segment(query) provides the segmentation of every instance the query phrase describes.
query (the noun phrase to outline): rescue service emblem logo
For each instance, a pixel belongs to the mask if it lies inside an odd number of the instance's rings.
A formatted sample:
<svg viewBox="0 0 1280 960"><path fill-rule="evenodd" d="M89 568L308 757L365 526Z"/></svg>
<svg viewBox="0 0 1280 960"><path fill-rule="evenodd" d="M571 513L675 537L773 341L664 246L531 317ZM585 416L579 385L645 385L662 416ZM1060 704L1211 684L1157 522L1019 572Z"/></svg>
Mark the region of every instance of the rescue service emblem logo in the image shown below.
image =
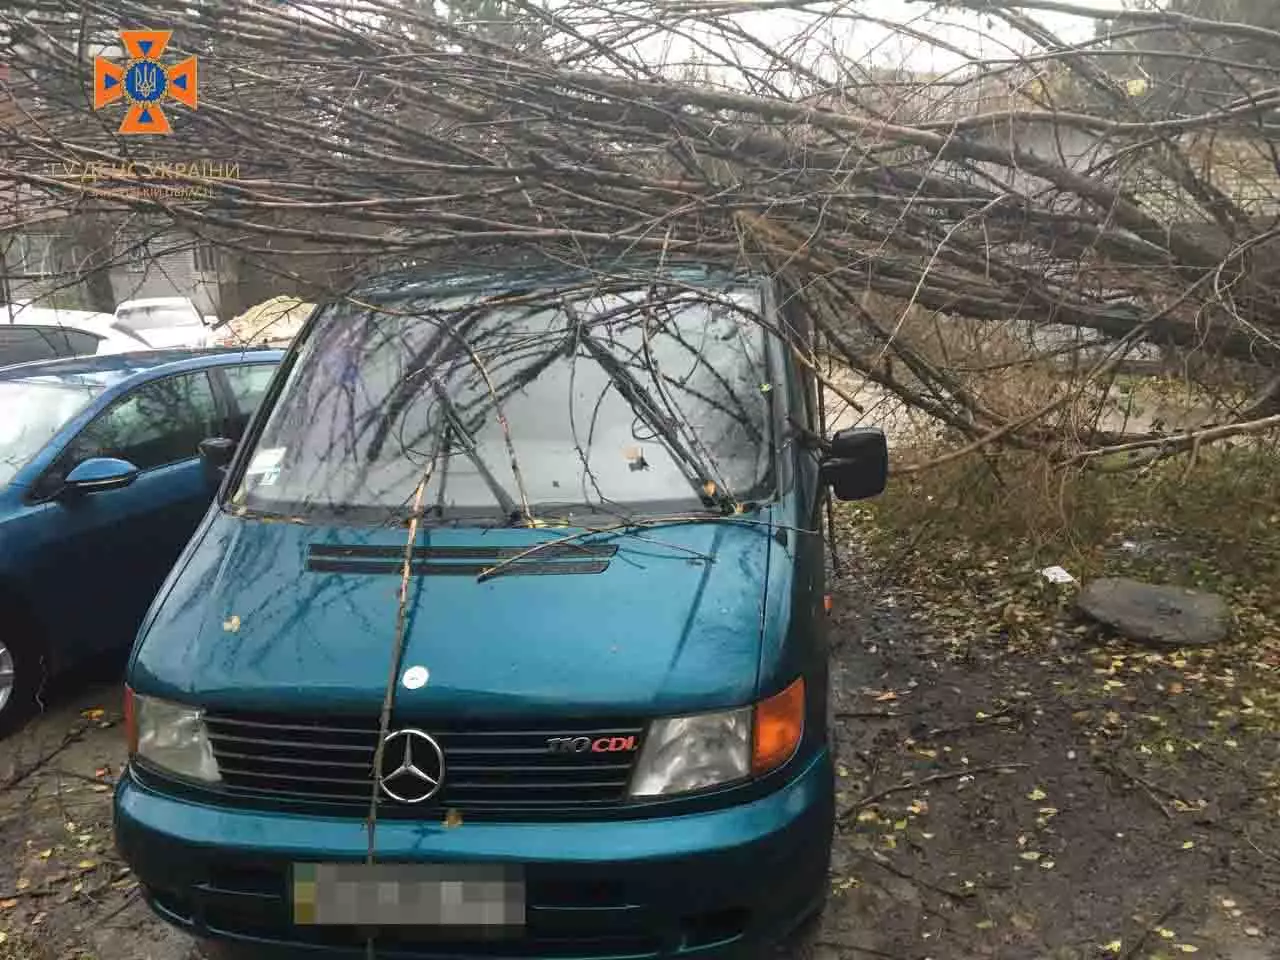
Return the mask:
<svg viewBox="0 0 1280 960"><path fill-rule="evenodd" d="M170 30L120 30L120 36L129 60L122 65L104 57L94 57L94 109L98 110L123 99L129 105L117 133L126 135L147 134L170 134L172 129L162 107L164 101L171 100L194 110L198 105L197 76L197 58L193 55L171 65L164 65L160 59L172 35Z"/></svg>

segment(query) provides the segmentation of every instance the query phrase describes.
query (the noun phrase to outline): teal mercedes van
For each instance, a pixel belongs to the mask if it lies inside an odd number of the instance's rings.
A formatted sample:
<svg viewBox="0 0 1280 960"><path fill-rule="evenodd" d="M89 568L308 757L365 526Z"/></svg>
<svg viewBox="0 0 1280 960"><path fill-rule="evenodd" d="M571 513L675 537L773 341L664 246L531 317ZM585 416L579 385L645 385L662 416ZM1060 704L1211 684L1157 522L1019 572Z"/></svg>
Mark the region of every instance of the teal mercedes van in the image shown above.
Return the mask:
<svg viewBox="0 0 1280 960"><path fill-rule="evenodd" d="M741 955L779 941L822 908L834 825L821 512L828 489L844 500L879 494L888 473L884 435L864 428L819 438L818 391L805 360L811 334L768 279L697 265L609 265L606 271L526 264L385 272L316 310L286 354L241 445L204 443L211 467L225 470L219 495L157 596L141 628L128 666L126 696L130 762L114 796L117 843L160 917L226 949L382 956L616 958Z"/></svg>

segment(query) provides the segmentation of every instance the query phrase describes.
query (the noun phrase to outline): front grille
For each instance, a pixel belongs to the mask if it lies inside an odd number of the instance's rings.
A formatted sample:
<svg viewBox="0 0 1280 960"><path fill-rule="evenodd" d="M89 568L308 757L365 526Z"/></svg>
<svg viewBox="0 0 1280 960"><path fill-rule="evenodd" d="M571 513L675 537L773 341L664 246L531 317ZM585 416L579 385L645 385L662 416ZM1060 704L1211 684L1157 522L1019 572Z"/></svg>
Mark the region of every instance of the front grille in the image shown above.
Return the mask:
<svg viewBox="0 0 1280 960"><path fill-rule="evenodd" d="M405 805L382 795L378 809L393 816L430 817L437 809L455 809L461 812L557 812L615 805L624 801L632 765L642 742L643 726L640 722L610 722L598 724L434 724L416 721L411 725L432 735L441 746L446 763L442 790L426 802ZM378 736L377 721L345 720L307 721L302 719L238 714L214 714L204 717L222 777L221 792L245 800L286 801L351 807L354 812L367 810L373 786L373 763ZM550 753L549 738L597 738L634 737L637 750L617 753Z"/></svg>

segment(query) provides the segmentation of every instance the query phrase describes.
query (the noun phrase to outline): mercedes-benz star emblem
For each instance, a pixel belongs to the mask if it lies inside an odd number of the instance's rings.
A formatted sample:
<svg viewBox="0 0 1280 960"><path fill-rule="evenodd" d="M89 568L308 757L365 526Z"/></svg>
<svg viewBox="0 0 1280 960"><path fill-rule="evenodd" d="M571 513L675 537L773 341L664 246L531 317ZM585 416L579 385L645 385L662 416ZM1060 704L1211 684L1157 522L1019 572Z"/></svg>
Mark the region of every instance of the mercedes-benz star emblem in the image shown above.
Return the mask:
<svg viewBox="0 0 1280 960"><path fill-rule="evenodd" d="M403 803L415 804L428 800L440 790L444 780L444 756L439 744L429 735L417 729L403 729L387 734L383 744L383 754L378 779L380 788L386 796Z"/></svg>

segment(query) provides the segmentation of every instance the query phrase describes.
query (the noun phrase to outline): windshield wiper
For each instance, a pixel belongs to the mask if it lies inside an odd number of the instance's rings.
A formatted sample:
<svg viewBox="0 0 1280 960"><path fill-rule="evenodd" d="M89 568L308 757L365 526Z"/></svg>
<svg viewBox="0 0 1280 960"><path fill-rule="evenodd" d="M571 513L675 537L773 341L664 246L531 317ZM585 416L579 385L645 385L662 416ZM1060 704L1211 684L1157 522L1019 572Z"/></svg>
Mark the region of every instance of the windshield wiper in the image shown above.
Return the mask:
<svg viewBox="0 0 1280 960"><path fill-rule="evenodd" d="M704 504L716 507L727 513L734 512L739 505L713 477L711 469L687 448L672 422L664 415L653 398L619 359L595 341L593 336L580 325L578 335L582 344L605 371L620 393L640 419L660 436L684 476L697 491Z"/></svg>
<svg viewBox="0 0 1280 960"><path fill-rule="evenodd" d="M473 437L464 424L460 413L455 403L431 373L426 374L429 383L448 420L448 428L460 442L463 450L498 503L508 522L514 522L522 515L518 506L507 490L500 484L478 451ZM443 481L440 492L443 499Z"/></svg>

